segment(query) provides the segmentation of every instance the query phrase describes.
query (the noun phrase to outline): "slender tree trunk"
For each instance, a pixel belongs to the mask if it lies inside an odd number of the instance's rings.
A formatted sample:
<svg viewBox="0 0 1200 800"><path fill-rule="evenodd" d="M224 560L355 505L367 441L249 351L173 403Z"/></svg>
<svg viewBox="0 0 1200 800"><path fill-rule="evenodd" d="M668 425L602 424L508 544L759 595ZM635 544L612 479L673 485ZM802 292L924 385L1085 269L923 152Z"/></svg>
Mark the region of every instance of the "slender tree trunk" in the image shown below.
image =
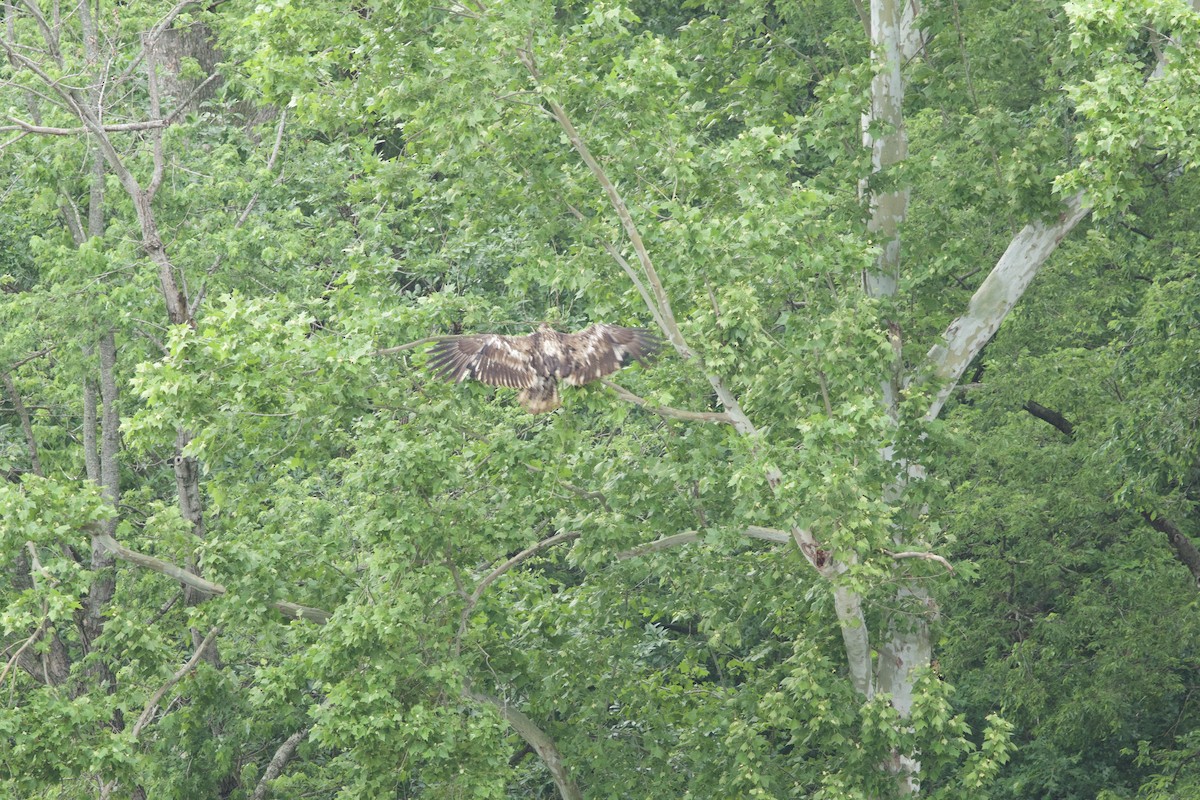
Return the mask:
<svg viewBox="0 0 1200 800"><path fill-rule="evenodd" d="M920 10L918 0L871 0L870 33L875 58L879 60L871 86L871 107L863 125L863 144L871 149L873 173L881 173L907 157L907 136L903 113L905 82L902 70L904 63L915 55L920 45L916 21ZM887 694L902 720L907 720L912 710L915 678L931 661L929 618L936 608L923 587L905 578L898 567L894 608L881 635L874 665L874 690ZM901 228L907 213L909 190L907 185L886 191L872 191L869 198L869 227L881 249L872 269L863 275L863 289L869 297L894 298L901 275ZM900 423L899 401L904 365L899 326L890 322L890 336L893 346L893 362L888 375L882 377L881 389L886 410L894 422ZM915 753L894 751L885 767L896 776L898 792L903 795L918 794L920 765ZM905 479L883 490L888 501L897 504L905 503ZM892 532L897 545L903 545L906 532L899 528ZM893 450L889 446L881 449L886 460L894 461ZM895 463L897 473L908 474L907 464Z"/></svg>
<svg viewBox="0 0 1200 800"><path fill-rule="evenodd" d="M117 354L114 334L110 331L102 336L99 343L100 389L102 413L98 464L101 492L114 509L114 514L102 524L104 532L110 536L115 533L117 520L116 509L120 497L118 466L119 431L120 419L117 407L118 393L115 372ZM92 581L88 594L82 628L85 651L90 651L93 643L102 633L105 620L104 614L115 592L116 574L113 555L93 540L91 556ZM115 688L115 679L106 662L99 660L89 671L109 692ZM119 718L114 724L121 725Z"/></svg>

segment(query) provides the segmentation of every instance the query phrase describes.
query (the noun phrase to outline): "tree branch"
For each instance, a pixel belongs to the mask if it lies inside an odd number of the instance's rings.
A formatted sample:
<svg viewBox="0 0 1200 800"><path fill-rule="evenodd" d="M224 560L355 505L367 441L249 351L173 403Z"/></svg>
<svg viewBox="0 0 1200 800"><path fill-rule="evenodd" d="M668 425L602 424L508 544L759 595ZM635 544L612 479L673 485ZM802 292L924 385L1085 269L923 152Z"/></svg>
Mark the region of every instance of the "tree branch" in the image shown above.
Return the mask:
<svg viewBox="0 0 1200 800"><path fill-rule="evenodd" d="M956 572L948 560L941 556L933 553L921 551L913 551L895 552L884 550L883 552L896 560L913 558L934 561L941 564L948 572L952 573Z"/></svg>
<svg viewBox="0 0 1200 800"><path fill-rule="evenodd" d="M25 437L31 461L31 471L38 476L44 476L39 456L37 443L33 431L30 417L21 397L9 372L2 372L0 376L0 380L12 401L14 410L17 414Z"/></svg>
<svg viewBox="0 0 1200 800"><path fill-rule="evenodd" d="M7 676L13 665L17 663L31 646L45 633L49 625L49 616L44 616L38 627L24 642L14 655L9 659L4 668L0 673L0 686L2 686Z"/></svg>
<svg viewBox="0 0 1200 800"><path fill-rule="evenodd" d="M130 549L120 544L111 536L101 533L93 533L93 539L119 558L129 563L146 568L172 578L207 596L215 596L227 594L227 589L222 585L202 578L169 562ZM321 609L305 606L287 601L272 601L271 606L289 618L310 621L319 624L326 624L333 615L329 612Z"/></svg>
<svg viewBox="0 0 1200 800"><path fill-rule="evenodd" d="M213 627L197 648L191 658L159 688L147 702L142 712L131 731L132 736L135 740L153 717L158 704L168 691L186 675L194 669L203 656L204 652L221 630L217 627Z"/></svg>
<svg viewBox="0 0 1200 800"><path fill-rule="evenodd" d="M1047 408L1029 399L1022 407L1032 415L1048 423L1056 428L1061 432L1068 437L1073 437L1073 425L1060 413Z"/></svg>
<svg viewBox="0 0 1200 800"><path fill-rule="evenodd" d="M569 541L579 538L581 534L577 531L565 531L538 542L522 551L506 561L495 569L481 580L467 601L460 615L460 624L456 639L456 651L461 647L461 641L465 634L470 615L485 591L489 586L506 573L528 559L540 552L562 542Z"/></svg>
<svg viewBox="0 0 1200 800"><path fill-rule="evenodd" d="M89 134L93 131L87 127L66 128L35 125L10 115L6 117L14 124L0 127L0 132L22 131L26 133L51 136L75 136ZM109 133L135 132L150 130L159 130L169 126L171 121L164 119L155 119L141 122L109 124L99 126L102 131Z"/></svg>
<svg viewBox="0 0 1200 800"><path fill-rule="evenodd" d="M615 392L621 399L664 417L690 421L695 421L711 423L734 424L729 414L722 412L697 412L669 407L652 405L647 401L610 380L602 380L601 383Z"/></svg>
<svg viewBox="0 0 1200 800"><path fill-rule="evenodd" d="M596 236L599 244L612 259L619 265L636 288L660 329L666 331L668 326L657 306L643 282L629 263L613 244ZM565 203L568 209L577 220L582 223L586 221L585 216L570 203Z"/></svg>
<svg viewBox="0 0 1200 800"><path fill-rule="evenodd" d="M517 708L506 701L467 687L463 693L472 699L495 708L518 734L535 750L549 771L562 800L582 800L583 796L571 777L553 739L540 728L526 715Z"/></svg>
<svg viewBox="0 0 1200 800"><path fill-rule="evenodd" d="M616 554L615 559L624 560L643 556L699 541L701 534L696 531L686 531L670 535ZM793 539L792 534L786 531L779 529L750 525L743 532L743 536L784 544L790 543Z"/></svg>
<svg viewBox="0 0 1200 800"><path fill-rule="evenodd" d="M739 433L752 436L758 432L741 408L736 398L719 377L705 369L702 360L687 344L677 324L664 288L639 231L625 202L604 169L594 157L562 106L551 97L545 96L544 101L559 124L568 140L597 180L617 215L636 254L652 290L655 302L650 305L649 309L663 328L663 332L683 359L696 359L717 396L729 415L732 424ZM535 81L540 83L540 75L533 57L531 41L526 48L517 51L518 57Z"/></svg>
<svg viewBox="0 0 1200 800"><path fill-rule="evenodd" d="M308 734L310 729L306 726L296 732L282 743L275 753L268 765L250 800L265 800L269 789L269 784L281 775L283 770L292 757L299 744Z"/></svg>
<svg viewBox="0 0 1200 800"><path fill-rule="evenodd" d="M1143 511L1142 515L1146 522L1157 531L1166 535L1179 560L1189 569L1198 586L1200 586L1200 551L1192 541L1190 537L1170 521L1162 517Z"/></svg>
<svg viewBox="0 0 1200 800"><path fill-rule="evenodd" d="M942 385L925 416L927 422L935 419L969 364L992 337L1048 258L1074 227L1090 213L1091 209L1084 204L1083 196L1080 192L1065 201L1066 208L1053 223L1048 224L1040 220L1028 224L1013 239L1002 256L970 300L967 311L950 325L944 333L944 343L936 345L930 350L927 357Z"/></svg>

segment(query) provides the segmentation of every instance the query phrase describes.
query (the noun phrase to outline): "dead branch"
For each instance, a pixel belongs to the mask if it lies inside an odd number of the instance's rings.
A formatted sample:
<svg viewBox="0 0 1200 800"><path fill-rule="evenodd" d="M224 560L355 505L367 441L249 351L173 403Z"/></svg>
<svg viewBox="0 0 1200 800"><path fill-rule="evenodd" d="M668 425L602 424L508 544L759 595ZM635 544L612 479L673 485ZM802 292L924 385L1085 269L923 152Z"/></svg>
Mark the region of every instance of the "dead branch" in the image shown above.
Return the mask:
<svg viewBox="0 0 1200 800"><path fill-rule="evenodd" d="M310 729L306 726L296 732L282 743L275 753L268 765L250 800L266 800L269 784L281 775L283 770L292 757L299 744L308 734Z"/></svg>
<svg viewBox="0 0 1200 800"><path fill-rule="evenodd" d="M615 556L619 561L643 556L699 541L701 534L696 531L686 531L664 537L619 553ZM782 544L790 543L793 539L792 534L783 530L759 526L749 525L743 532L744 536Z"/></svg>
<svg viewBox="0 0 1200 800"><path fill-rule="evenodd" d="M10 115L6 117L14 124L0 126L0 132L21 131L25 133L50 136L75 136L89 134L93 131L86 127L67 128L35 125ZM106 124L99 126L101 130L107 133L121 133L163 129L171 124L168 119L156 119L146 121L130 123Z"/></svg>

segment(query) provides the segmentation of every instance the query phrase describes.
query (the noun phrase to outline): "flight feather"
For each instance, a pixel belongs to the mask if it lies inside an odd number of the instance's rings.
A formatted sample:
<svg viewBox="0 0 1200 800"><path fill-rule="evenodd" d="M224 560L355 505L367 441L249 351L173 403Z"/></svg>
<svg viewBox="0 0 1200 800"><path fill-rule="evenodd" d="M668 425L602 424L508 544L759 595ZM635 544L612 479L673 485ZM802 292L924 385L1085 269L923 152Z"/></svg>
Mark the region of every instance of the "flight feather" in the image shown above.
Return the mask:
<svg viewBox="0 0 1200 800"><path fill-rule="evenodd" d="M441 338L431 347L429 366L437 377L457 382L473 379L490 385L521 389L518 399L530 413L541 413L552 410L561 404L557 389L558 382L573 386L581 386L611 374L635 360L645 362L651 361L661 344L649 330L598 323L574 334L563 334L544 324L533 334L522 336L483 334Z"/></svg>

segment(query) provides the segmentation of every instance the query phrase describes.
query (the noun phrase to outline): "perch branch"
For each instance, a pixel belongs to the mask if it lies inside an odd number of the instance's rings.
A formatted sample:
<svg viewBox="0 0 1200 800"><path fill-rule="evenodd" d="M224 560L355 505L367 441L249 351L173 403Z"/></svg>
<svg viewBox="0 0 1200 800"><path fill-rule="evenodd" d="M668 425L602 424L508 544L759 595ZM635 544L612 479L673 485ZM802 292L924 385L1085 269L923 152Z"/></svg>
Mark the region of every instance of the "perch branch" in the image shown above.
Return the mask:
<svg viewBox="0 0 1200 800"><path fill-rule="evenodd" d="M538 542L517 554L503 563L482 579L468 599L460 616L460 624L458 633L456 637L456 648L460 647L462 638L465 634L471 612L478 603L487 587L513 568L540 552L564 541L569 541L579 538L581 533L577 531L565 531Z"/></svg>
<svg viewBox="0 0 1200 800"><path fill-rule="evenodd" d="M308 735L309 727L306 726L297 731L280 745L269 763L250 800L266 800L270 782L278 778L292 757L300 742Z"/></svg>
<svg viewBox="0 0 1200 800"><path fill-rule="evenodd" d="M662 406L655 406L612 381L602 380L603 384L614 391L621 399L664 417L692 421L727 424L734 424L730 414L723 412L698 412Z"/></svg>

